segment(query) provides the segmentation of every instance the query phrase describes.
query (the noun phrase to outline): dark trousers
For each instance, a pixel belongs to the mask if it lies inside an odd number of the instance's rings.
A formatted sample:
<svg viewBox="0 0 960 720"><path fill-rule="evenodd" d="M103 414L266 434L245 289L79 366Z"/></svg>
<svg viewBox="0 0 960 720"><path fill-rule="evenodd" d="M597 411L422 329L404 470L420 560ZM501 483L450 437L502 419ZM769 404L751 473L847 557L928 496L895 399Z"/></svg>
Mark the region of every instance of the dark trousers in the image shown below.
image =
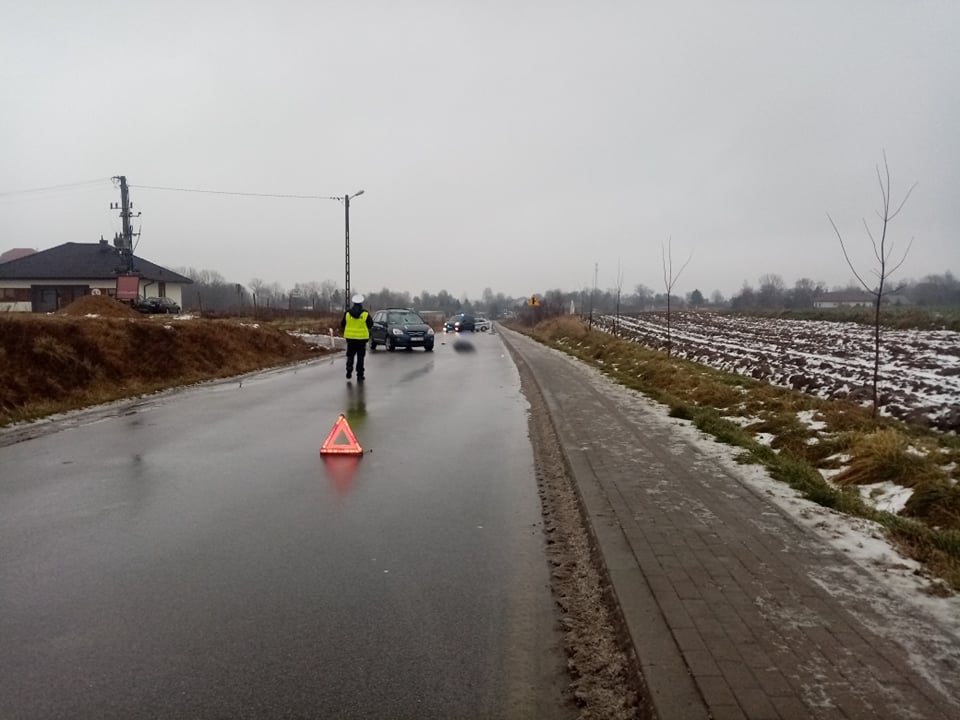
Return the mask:
<svg viewBox="0 0 960 720"><path fill-rule="evenodd" d="M363 378L365 371L364 364L367 341L356 339L346 339L347 346L346 351L346 369L347 375L351 375L353 371L355 361L356 363L356 370L358 378Z"/></svg>

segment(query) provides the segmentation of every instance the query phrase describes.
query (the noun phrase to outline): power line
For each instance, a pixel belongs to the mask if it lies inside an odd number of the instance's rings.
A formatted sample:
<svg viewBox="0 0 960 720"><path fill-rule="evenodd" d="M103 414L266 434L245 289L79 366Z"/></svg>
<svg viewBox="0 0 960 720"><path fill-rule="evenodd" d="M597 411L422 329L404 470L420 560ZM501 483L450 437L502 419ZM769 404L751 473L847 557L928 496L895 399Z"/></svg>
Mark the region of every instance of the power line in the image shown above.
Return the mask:
<svg viewBox="0 0 960 720"><path fill-rule="evenodd" d="M240 192L189 188L137 185L130 185L131 188L166 191L184 192L238 196L257 197L280 198L303 199L339 199L337 198L314 195L280 194L274 193Z"/></svg>
<svg viewBox="0 0 960 720"><path fill-rule="evenodd" d="M143 185L136 185L130 184L130 188L178 192L183 192L237 196L275 198L302 199L321 199L342 200L342 197L280 193L268 193L229 191L191 188ZM36 188L0 192L0 198L69 189L109 182L110 178L101 178L93 180Z"/></svg>
<svg viewBox="0 0 960 720"><path fill-rule="evenodd" d="M5 197L17 195L29 194L87 186L106 182L110 182L108 178L100 178L98 179L78 182L45 187L19 190L0 192L0 197Z"/></svg>

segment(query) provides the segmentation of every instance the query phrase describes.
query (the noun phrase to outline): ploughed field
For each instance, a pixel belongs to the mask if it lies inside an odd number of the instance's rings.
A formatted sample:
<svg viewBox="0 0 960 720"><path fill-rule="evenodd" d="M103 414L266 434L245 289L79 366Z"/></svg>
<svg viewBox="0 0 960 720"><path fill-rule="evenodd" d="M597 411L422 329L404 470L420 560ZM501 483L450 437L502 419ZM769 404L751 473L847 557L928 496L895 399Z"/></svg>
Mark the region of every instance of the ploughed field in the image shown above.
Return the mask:
<svg viewBox="0 0 960 720"><path fill-rule="evenodd" d="M856 323L750 317L692 312L673 312L670 316L671 351L679 357L733 373L760 379L829 399L847 399L867 404L871 403L874 354L874 328ZM943 330L902 330L881 328L880 379L880 411L886 415L945 431L960 432L960 332ZM658 312L619 318L620 334L646 346L665 350L667 346L667 313ZM618 319L608 314L597 321L602 329L613 332Z"/></svg>

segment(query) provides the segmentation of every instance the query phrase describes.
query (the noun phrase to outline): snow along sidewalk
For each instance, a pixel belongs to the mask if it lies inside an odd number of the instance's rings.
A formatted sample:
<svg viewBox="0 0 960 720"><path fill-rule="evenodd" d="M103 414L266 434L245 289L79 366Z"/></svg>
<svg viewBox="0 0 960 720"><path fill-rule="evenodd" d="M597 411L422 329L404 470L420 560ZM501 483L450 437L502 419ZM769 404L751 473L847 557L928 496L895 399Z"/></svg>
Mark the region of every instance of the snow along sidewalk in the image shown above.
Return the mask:
<svg viewBox="0 0 960 720"><path fill-rule="evenodd" d="M960 606L955 598L940 599L924 596L908 562L894 556L870 524L838 514L797 497L787 486L768 479L757 467L736 465L732 450L709 439L644 396L613 383L595 369L514 332L503 331L503 338L531 369L549 407L644 672L660 720L704 718L960 718Z"/></svg>

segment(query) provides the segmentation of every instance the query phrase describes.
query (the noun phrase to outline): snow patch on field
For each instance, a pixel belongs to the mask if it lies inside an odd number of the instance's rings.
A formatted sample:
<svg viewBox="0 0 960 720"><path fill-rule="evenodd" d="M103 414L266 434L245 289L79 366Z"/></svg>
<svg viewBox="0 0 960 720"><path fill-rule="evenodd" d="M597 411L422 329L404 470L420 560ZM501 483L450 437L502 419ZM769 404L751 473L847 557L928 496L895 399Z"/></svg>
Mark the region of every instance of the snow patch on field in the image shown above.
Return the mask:
<svg viewBox="0 0 960 720"><path fill-rule="evenodd" d="M808 427L812 430L824 430L827 426L826 422L821 420L815 420L814 418L817 412L816 410L805 410L797 413L797 417L800 422Z"/></svg>
<svg viewBox="0 0 960 720"><path fill-rule="evenodd" d="M671 314L671 344L674 355L722 370L799 390L825 399L845 399L865 405L872 403L873 328L855 323L763 318L707 313L680 312ZM885 329L882 334L880 382L880 411L884 415L926 423L941 430L960 431L960 333L954 331ZM637 343L656 348L666 348L667 336L665 314L652 313L637 317L620 317L619 331ZM603 315L596 325L611 330L617 318Z"/></svg>

